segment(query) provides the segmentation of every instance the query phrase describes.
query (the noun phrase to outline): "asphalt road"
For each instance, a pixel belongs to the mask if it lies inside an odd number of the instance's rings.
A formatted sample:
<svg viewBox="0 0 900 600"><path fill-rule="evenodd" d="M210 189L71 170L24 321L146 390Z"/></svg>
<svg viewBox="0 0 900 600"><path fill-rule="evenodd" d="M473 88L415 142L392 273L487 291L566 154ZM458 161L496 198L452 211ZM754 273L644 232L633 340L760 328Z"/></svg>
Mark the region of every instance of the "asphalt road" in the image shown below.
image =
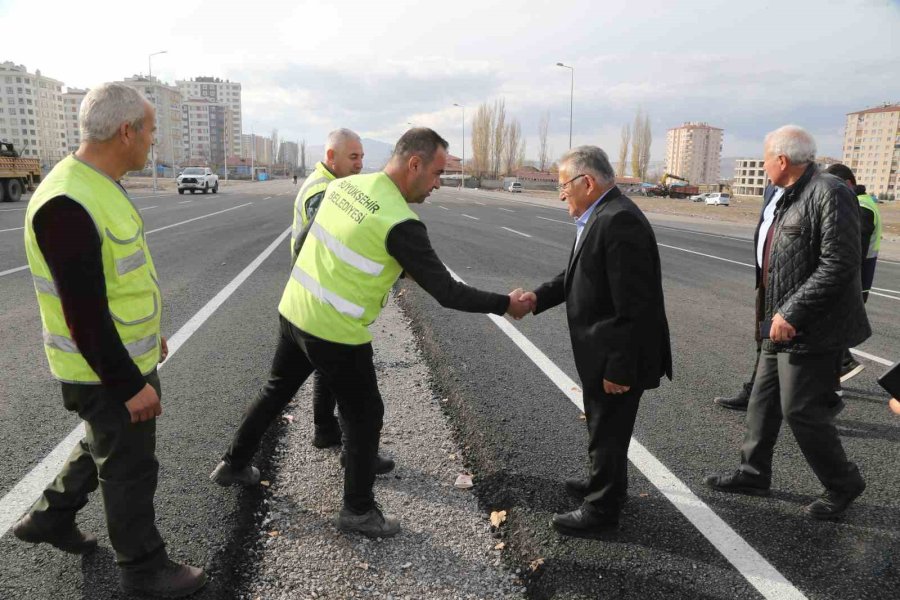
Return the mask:
<svg viewBox="0 0 900 600"><path fill-rule="evenodd" d="M676 380L644 396L634 437L789 582L809 598L892 598L900 585L897 448L900 422L890 416L875 378L884 367L866 360L867 369L847 386L847 407L838 420L850 456L859 463L870 486L842 523L818 523L802 517L801 507L821 491L788 432L776 450L775 496L766 500L707 492L701 484L704 473L737 466L743 415L717 410L710 398L735 391L752 367L752 267L751 244L737 236L719 237L707 224L701 236L682 222L652 217L661 246L665 290L674 346ZM508 565L529 572L531 560L544 559L530 578L530 595L540 598L756 598L760 595L733 565L635 468L622 532L605 542L563 541L546 526L551 513L575 506L562 493L562 480L586 469L584 424L573 404L489 318L444 310L413 285L402 299L433 369L433 384L446 397L483 507L510 509L506 532ZM201 310L271 245L288 227L295 188L287 181L235 186L209 196L136 194L164 292L163 330L168 335L193 331L162 369L164 415L157 424L161 475L157 503L158 521L173 557L207 567L214 579L199 598L234 598L248 569L248 532L265 508L260 491L223 490L206 481L246 406L266 376L276 337L276 307L289 267L288 241L283 240L213 313ZM0 446L5 468L0 471L0 520L7 497L79 422L62 408L57 384L50 380L40 342L40 324L29 272L13 270L26 263L21 238L25 203L0 205ZM575 230L562 207L544 207L504 194L440 191L419 209L439 254L468 283L497 291L534 286L555 275L565 263ZM117 598L116 571L96 493L79 520L82 526L101 535L101 551L85 560L21 543L0 530L0 598ZM559 308L539 317L514 323L516 328L577 383L563 310ZM896 313L899 300L877 295L867 305L876 334L860 348L887 360L900 358ZM878 288L900 291L900 265L884 263L875 276ZM198 312L209 316L197 329L190 324Z"/></svg>
<svg viewBox="0 0 900 600"><path fill-rule="evenodd" d="M650 215L660 247L666 301L673 342L675 379L644 395L634 438L787 580L780 597L837 598L893 598L900 587L900 506L897 462L900 422L887 411L885 395L874 380L886 367L865 359L866 370L845 385L846 408L837 419L849 456L859 464L869 488L841 523L820 523L804 517L800 509L822 491L787 430L777 445L772 498L758 499L712 492L701 484L706 473L737 468L744 414L722 410L711 403L713 396L734 393L749 376L754 360L752 243L742 236L716 234L708 224L694 232L682 221ZM562 540L547 525L551 513L576 508L561 487L564 477L583 475L587 466L585 427L574 404L488 318L443 310L413 285L403 296L435 373L435 385L451 399L457 427L467 444L484 508L511 510L510 543L514 565L544 559L531 580L530 593L537 598L758 598L761 593L634 467L623 529L605 542ZM420 212L440 256L461 278L473 285L497 291L535 287L564 268L575 230L562 205L542 205L517 196L453 190L436 193ZM895 292L869 298L868 310L875 334L859 349L888 360L900 359L897 312L900 302L900 264L880 264L874 286ZM563 306L516 323L515 327L577 383Z"/></svg>

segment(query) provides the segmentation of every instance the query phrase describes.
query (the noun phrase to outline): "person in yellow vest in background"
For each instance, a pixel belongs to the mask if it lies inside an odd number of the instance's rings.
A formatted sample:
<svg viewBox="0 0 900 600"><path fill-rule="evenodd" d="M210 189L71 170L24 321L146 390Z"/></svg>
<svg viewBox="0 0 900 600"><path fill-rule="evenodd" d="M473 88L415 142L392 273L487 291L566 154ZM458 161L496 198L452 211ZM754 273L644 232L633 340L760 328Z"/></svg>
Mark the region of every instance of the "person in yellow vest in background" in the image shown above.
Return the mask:
<svg viewBox="0 0 900 600"><path fill-rule="evenodd" d="M826 172L840 178L856 194L859 205L859 209L861 240L860 239L862 260L861 271L863 301L866 302L873 282L882 235L882 221L879 209L874 199L866 193L865 186L857 185L855 176L852 170L845 165L837 163L826 168ZM859 374L865 367L854 359L849 350L845 350L840 367L840 382L844 382Z"/></svg>
<svg viewBox="0 0 900 600"><path fill-rule="evenodd" d="M292 265L298 254L302 231L314 217L324 195L326 187L331 181L360 173L363 166L364 151L361 140L354 131L344 128L329 132L326 142L324 159L316 164L311 174L305 179L295 199L291 240L291 251ZM336 402L333 394L327 387L321 374L315 372L313 390L313 415L314 427L313 446L321 449L341 445L341 428L335 414ZM395 465L392 459L379 456L376 462L376 473L383 474L391 471Z"/></svg>
<svg viewBox="0 0 900 600"><path fill-rule="evenodd" d="M110 541L116 553L121 585L126 592L177 597L193 594L207 582L203 570L170 561L155 522L154 500L159 468L155 453L156 418L162 414L157 363L164 360L169 350L160 329L162 299L156 271L145 239L143 219L118 181L126 172L144 168L155 130L155 109L137 90L122 84L107 84L91 90L80 105L79 124L84 140L76 152L59 162L35 191L26 209L25 248L34 283L43 327L43 342L52 375L61 382L63 405L83 418L87 434L75 448L58 475L27 514L12 527L15 537L30 543L48 543L69 553L84 554L96 548L97 537L80 531L75 522L77 512L88 502L88 494L100 486Z"/></svg>
<svg viewBox="0 0 900 600"><path fill-rule="evenodd" d="M343 506L335 522L341 530L358 532L370 537L391 537L401 529L397 520L384 515L374 499L373 486L384 408L377 383L369 328L386 304L390 290L403 271L445 307L468 312L506 314L519 318L534 308L520 288L506 295L478 290L454 280L433 249L424 225L408 205L420 203L439 186L448 156L448 143L430 128L414 128L402 135L384 172L347 177L330 183L314 220L303 233L299 253L279 305L281 333L268 381L246 412L230 446L210 477L220 485L255 485L261 476L251 461L263 435L282 407L314 370L320 372L327 386L335 395L342 418L346 459Z"/></svg>

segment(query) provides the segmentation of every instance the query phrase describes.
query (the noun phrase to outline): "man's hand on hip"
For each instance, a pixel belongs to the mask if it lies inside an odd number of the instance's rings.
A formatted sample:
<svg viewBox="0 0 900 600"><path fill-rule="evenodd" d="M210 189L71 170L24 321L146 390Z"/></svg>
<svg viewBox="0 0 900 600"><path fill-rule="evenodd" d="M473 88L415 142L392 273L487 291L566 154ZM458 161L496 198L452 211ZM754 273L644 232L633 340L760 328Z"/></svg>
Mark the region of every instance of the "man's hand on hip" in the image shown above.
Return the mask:
<svg viewBox="0 0 900 600"><path fill-rule="evenodd" d="M614 394L612 395L622 394L630 390L630 386L616 384L604 378L603 383L604 391L608 394Z"/></svg>
<svg viewBox="0 0 900 600"><path fill-rule="evenodd" d="M788 323L780 313L776 313L773 318L770 333L770 338L773 342L782 343L791 341L796 335L796 329L789 323Z"/></svg>
<svg viewBox="0 0 900 600"><path fill-rule="evenodd" d="M147 421L156 418L162 414L162 409L160 399L155 389L150 384L145 384L141 391L126 402L125 405L130 414L132 423Z"/></svg>

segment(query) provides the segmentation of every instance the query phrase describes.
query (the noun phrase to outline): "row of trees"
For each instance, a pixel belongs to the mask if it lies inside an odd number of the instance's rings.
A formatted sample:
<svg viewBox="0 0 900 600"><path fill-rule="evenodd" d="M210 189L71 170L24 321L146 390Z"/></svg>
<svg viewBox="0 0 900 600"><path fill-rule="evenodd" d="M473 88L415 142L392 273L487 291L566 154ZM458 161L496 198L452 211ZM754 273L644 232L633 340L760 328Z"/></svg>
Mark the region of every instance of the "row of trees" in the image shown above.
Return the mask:
<svg viewBox="0 0 900 600"><path fill-rule="evenodd" d="M498 178L502 175L512 173L524 163L526 145L519 120L507 117L504 98L494 101L493 105L486 102L479 105L472 120L471 131L472 149L473 153L471 165L471 170L475 176Z"/></svg>
<svg viewBox="0 0 900 600"><path fill-rule="evenodd" d="M633 126L623 125L621 133L617 173L621 176L625 176L630 144L631 158L631 168L632 176L642 180L646 179L650 156L650 150L652 142L652 135L649 116L638 109Z"/></svg>

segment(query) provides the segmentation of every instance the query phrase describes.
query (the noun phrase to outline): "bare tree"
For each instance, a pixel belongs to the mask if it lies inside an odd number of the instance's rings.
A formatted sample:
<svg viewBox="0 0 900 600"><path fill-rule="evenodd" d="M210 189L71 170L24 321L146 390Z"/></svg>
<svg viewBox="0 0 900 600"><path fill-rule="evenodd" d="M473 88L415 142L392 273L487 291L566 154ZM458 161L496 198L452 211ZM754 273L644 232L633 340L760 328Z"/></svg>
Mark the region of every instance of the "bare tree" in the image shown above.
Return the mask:
<svg viewBox="0 0 900 600"><path fill-rule="evenodd" d="M506 175L511 175L521 164L524 142L521 133L521 126L517 119L512 119L506 128L504 139L504 145L503 170Z"/></svg>
<svg viewBox="0 0 900 600"><path fill-rule="evenodd" d="M645 114L642 125L641 132L642 139L641 144L641 153L639 157L639 165L642 180L646 177L650 159L650 155L652 140L652 133L649 115Z"/></svg>
<svg viewBox="0 0 900 600"><path fill-rule="evenodd" d="M641 179L640 158L642 150L641 146L643 138L642 133L642 125L643 121L642 114L642 110L639 108L636 114L632 130L631 149L631 166L632 176Z"/></svg>
<svg viewBox="0 0 900 600"><path fill-rule="evenodd" d="M548 145L548 136L550 116L549 111L542 115L539 125L538 138L539 152L538 156L539 168L540 171L544 171L550 163L550 149Z"/></svg>
<svg viewBox="0 0 900 600"><path fill-rule="evenodd" d="M506 122L505 99L502 98L495 101L493 109L491 122L492 126L491 165L491 173L494 178L499 178L503 160L505 155L506 129Z"/></svg>
<svg viewBox="0 0 900 600"><path fill-rule="evenodd" d="M492 134L491 128L492 112L487 103L482 103L478 107L472 120L471 129L472 156L471 163L471 169L474 174L480 177L488 173L490 166L490 154Z"/></svg>
<svg viewBox="0 0 900 600"><path fill-rule="evenodd" d="M618 172L619 176L625 176L626 172L628 151L631 137L631 130L630 125L626 124L622 126L621 135L621 139L619 151Z"/></svg>

